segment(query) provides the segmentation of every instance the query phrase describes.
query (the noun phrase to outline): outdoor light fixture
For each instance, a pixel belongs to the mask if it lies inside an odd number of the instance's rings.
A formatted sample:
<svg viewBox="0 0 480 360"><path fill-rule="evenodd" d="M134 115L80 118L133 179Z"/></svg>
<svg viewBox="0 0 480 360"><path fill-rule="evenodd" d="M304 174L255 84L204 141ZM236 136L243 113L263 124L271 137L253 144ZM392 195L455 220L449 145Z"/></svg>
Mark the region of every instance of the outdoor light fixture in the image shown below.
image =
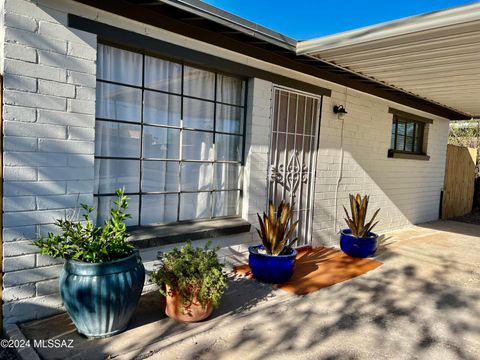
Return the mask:
<svg viewBox="0 0 480 360"><path fill-rule="evenodd" d="M343 120L347 112L343 105L336 105L333 107L333 111L336 115L337 114L339 120Z"/></svg>

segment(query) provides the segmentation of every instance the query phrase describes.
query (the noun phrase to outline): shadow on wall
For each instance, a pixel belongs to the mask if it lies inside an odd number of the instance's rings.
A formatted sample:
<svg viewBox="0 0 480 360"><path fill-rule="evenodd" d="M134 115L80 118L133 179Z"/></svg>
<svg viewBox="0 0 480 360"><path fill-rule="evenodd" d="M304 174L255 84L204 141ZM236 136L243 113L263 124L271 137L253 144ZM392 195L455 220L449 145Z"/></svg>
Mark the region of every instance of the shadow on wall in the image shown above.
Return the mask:
<svg viewBox="0 0 480 360"><path fill-rule="evenodd" d="M66 215L65 209L73 209L78 203L78 194L85 194L85 201L91 200L93 171L93 133L86 135L82 129L83 122L92 121L94 110L86 101L57 96L46 97L42 104L46 110L35 112L26 111L21 114L11 112L14 106L23 106L30 109L37 106L34 100L35 91L26 89L30 84L26 77L43 77L85 88L95 86L95 64L88 64L84 58L66 55L73 53L75 43L83 44L83 51L94 49L91 35L73 29L66 34L63 26L52 23L66 23L66 13L22 1L24 6L35 6L35 10L44 21L32 31L22 30L20 20L12 16L7 24L6 42L10 45L22 44L38 50L34 60L25 62L5 57L5 76L6 88L4 101L5 105L5 168L7 172L4 185L5 207L11 206L11 210L6 210L4 216L6 231L12 234L4 244L5 262L5 288L11 287L11 298L4 294L4 313L12 321L20 321L27 316L46 317L43 306L57 312L60 307L58 294L53 283L61 266L50 260L37 257L33 260L22 256L37 253L28 240L52 229L52 220ZM345 142L345 148L356 162L358 168L353 168L354 163L346 163L346 170L351 171L361 170L365 181L359 183L355 180L351 183L344 181L340 193L359 191L372 193L372 207L383 207L385 219L404 213L409 221L417 218L413 211L408 211L408 203L399 204L406 190L389 188L388 182L397 175L394 171L390 171L391 178L384 176L382 166L373 168L370 162L384 162L386 168L391 169L391 159L386 159L386 144L389 140L390 124L382 128L387 139L375 146L374 154L381 154L382 158L370 157L373 148L359 143L354 133L364 127L373 132L378 126L376 118L367 123L355 124L356 113L355 105L348 102L347 107L351 112L346 120L345 130L350 132L350 137L354 143ZM251 186L256 192L250 195L261 198L255 203L264 202L266 183L255 177ZM21 167L33 170L34 178L8 178L8 170ZM25 76L16 86L23 89L21 96L16 96L18 92L8 88L11 74ZM26 201L25 196L37 196L31 209L23 210L19 207L20 201ZM325 210L326 222L332 225L333 217L330 204L323 209L322 200L318 200L321 212ZM27 136L30 132L46 139L33 142ZM420 165L415 167L419 177L426 171ZM73 142L78 137L89 137L85 143ZM80 72L83 79L89 78L90 85L78 81ZM314 224L316 231L325 229L319 224ZM347 199L339 197L339 206ZM431 207L433 203L428 202L421 207ZM338 120L327 119L322 121L336 122ZM385 194L392 200L388 201L383 198ZM71 110L76 114L73 119ZM36 295L35 300L28 299Z"/></svg>
<svg viewBox="0 0 480 360"><path fill-rule="evenodd" d="M338 92L333 92L333 98L324 98L317 165L313 230L313 245L338 246L338 231L345 227L343 205L348 206L348 193L370 194L370 214L377 208L382 208L378 218L379 224L374 230L381 233L413 224L434 220L438 218L440 202L440 195L443 183L443 172L448 131L448 122L436 121L426 130L425 141L428 146L427 153L431 156L429 161L387 158L387 154L390 147L392 116L388 111L388 105L385 101L372 99L371 97L348 93L346 97ZM266 191L268 179L261 177L250 178L250 189L254 189L249 197L253 197L259 211L263 211L266 203ZM345 104L349 112L343 123L332 112L333 103ZM262 165L266 176L268 165L268 155L259 163L254 165L257 169ZM254 213L247 219L256 225L257 220ZM344 150L342 168L341 164L341 146ZM341 177L337 190L337 180ZM255 149L253 145L246 150Z"/></svg>
<svg viewBox="0 0 480 360"><path fill-rule="evenodd" d="M374 231L380 233L406 226L438 219L440 207L440 194L443 186L446 145L448 133L448 123L436 120L429 126L425 139L430 160L426 161L388 158L387 153L390 146L392 117L388 112L388 104L384 101L347 92L347 95L334 93L332 98L324 98L318 157L315 196L314 244L325 244L330 246L338 244L338 231L345 227L343 206L349 208L348 193L370 194L369 215L376 209L381 208L378 218L380 222ZM343 121L337 119L331 109L334 103L343 103L349 112ZM337 202L335 199L339 177ZM344 152L342 161L341 147ZM343 168L339 165L343 160Z"/></svg>
<svg viewBox="0 0 480 360"><path fill-rule="evenodd" d="M55 218L64 217L81 202L92 203L94 135L95 91L95 60L96 36L76 30L67 31L64 26L67 21L67 12L61 2L44 5L22 0L5 4L5 33L3 117L4 123L4 190L3 269L4 273L3 312L6 322L13 322L42 317L61 311L61 303L58 292L57 277L62 265L59 261L50 258L36 256L37 250L30 241L54 229L52 224Z"/></svg>
<svg viewBox="0 0 480 360"><path fill-rule="evenodd" d="M15 203L22 203L25 196L30 197L37 195L35 203L37 210L33 211L5 211L4 215L3 272L3 303L4 319L9 323L35 318L42 318L63 311L62 303L58 290L58 282L57 278L63 266L63 260L40 255L37 248L32 244L32 240L50 232L56 233L60 230L52 224L55 219L69 217L78 212L78 205L83 202L92 204L92 196L80 192L90 192L90 189L79 189L77 194L64 195L68 188L85 187L80 180L66 182L48 178L48 171L45 169L45 181L32 182L4 181L4 206L15 206ZM91 161L82 156L74 156L70 156L83 174L88 166L93 166L93 157ZM13 153L10 158L28 157L27 153L23 153L18 156ZM75 172L75 168L71 169L63 168L59 172ZM50 170L58 174L58 169ZM39 176L43 169L39 168ZM35 300L30 299L35 295ZM30 166L35 167L33 162ZM21 197L14 196L21 194Z"/></svg>

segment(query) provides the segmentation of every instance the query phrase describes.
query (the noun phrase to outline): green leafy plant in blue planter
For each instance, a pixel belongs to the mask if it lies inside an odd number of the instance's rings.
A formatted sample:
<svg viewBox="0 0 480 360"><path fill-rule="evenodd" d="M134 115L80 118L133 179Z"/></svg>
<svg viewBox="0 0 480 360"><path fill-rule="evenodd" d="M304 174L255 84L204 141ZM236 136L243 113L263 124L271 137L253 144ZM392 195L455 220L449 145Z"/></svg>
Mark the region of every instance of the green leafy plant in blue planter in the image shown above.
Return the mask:
<svg viewBox="0 0 480 360"><path fill-rule="evenodd" d="M350 215L345 207L343 207L346 215L345 221L346 221L348 228L341 231L340 244L342 251L353 257L364 258L373 255L376 251L378 239L378 235L372 232L372 229L379 223L374 221L380 210L381 209L376 210L369 221L366 220L369 200L369 196L366 195L363 197L359 194L354 195L350 194L349 197L351 214Z"/></svg>
<svg viewBox="0 0 480 360"><path fill-rule="evenodd" d="M143 288L145 277L145 270L138 252L133 245L127 242L127 236L125 220L131 216L126 213L128 206L128 198L124 194L123 189L117 189L116 194L117 198L110 212L111 217L100 226L95 226L91 219L92 208L85 204L80 205L84 212L82 221L67 219L57 219L55 223L60 229L59 234L49 233L47 237L41 238L33 243L39 248L42 255L65 259L65 263L59 279L61 296L66 309L79 333L89 337L104 337L113 335L126 329L128 323L136 308Z"/></svg>
<svg viewBox="0 0 480 360"><path fill-rule="evenodd" d="M260 227L257 231L263 244L249 247L249 266L255 278L260 281L270 283L280 283L287 282L293 274L297 252L292 247L298 238L291 239L295 233L298 222L291 223L293 212L289 204L282 201L279 206L275 215L275 208L272 202L269 202L268 213L263 213L263 217L257 214Z"/></svg>

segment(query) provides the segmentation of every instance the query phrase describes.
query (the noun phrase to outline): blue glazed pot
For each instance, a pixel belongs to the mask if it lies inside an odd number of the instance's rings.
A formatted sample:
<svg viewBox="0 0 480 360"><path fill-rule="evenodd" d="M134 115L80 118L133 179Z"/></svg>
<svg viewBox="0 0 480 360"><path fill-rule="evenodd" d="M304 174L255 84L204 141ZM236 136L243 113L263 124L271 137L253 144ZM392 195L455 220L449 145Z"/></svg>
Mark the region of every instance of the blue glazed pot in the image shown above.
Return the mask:
<svg viewBox="0 0 480 360"><path fill-rule="evenodd" d="M105 263L87 263L71 260L67 260L60 275L60 291L66 310L74 323L79 333L89 337L107 337L125 330L131 317L136 309L143 287L145 278L145 270L137 249L133 254L123 259Z"/></svg>
<svg viewBox="0 0 480 360"><path fill-rule="evenodd" d="M287 282L293 274L297 252L294 248L292 253L287 255L268 255L259 253L258 250L265 249L263 245L249 246L249 266L255 278L260 281L275 284Z"/></svg>
<svg viewBox="0 0 480 360"><path fill-rule="evenodd" d="M351 235L351 229L346 229L341 231L340 242L340 246L342 251L348 255L354 257L361 258L365 258L373 255L377 248L377 243L378 235L374 233L370 232L368 237L359 238Z"/></svg>

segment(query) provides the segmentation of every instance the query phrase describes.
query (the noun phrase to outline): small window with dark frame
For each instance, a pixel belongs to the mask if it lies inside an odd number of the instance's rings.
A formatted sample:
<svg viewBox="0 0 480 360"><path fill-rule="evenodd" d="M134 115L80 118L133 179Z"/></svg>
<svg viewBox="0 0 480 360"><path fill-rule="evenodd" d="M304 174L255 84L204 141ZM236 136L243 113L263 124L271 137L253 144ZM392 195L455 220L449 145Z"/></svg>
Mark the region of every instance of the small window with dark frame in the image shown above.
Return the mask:
<svg viewBox="0 0 480 360"><path fill-rule="evenodd" d="M391 135L391 144L389 152L389 156L396 152L399 153L406 153L422 155L424 154L423 147L423 142L425 127L425 123L411 120L394 114Z"/></svg>

